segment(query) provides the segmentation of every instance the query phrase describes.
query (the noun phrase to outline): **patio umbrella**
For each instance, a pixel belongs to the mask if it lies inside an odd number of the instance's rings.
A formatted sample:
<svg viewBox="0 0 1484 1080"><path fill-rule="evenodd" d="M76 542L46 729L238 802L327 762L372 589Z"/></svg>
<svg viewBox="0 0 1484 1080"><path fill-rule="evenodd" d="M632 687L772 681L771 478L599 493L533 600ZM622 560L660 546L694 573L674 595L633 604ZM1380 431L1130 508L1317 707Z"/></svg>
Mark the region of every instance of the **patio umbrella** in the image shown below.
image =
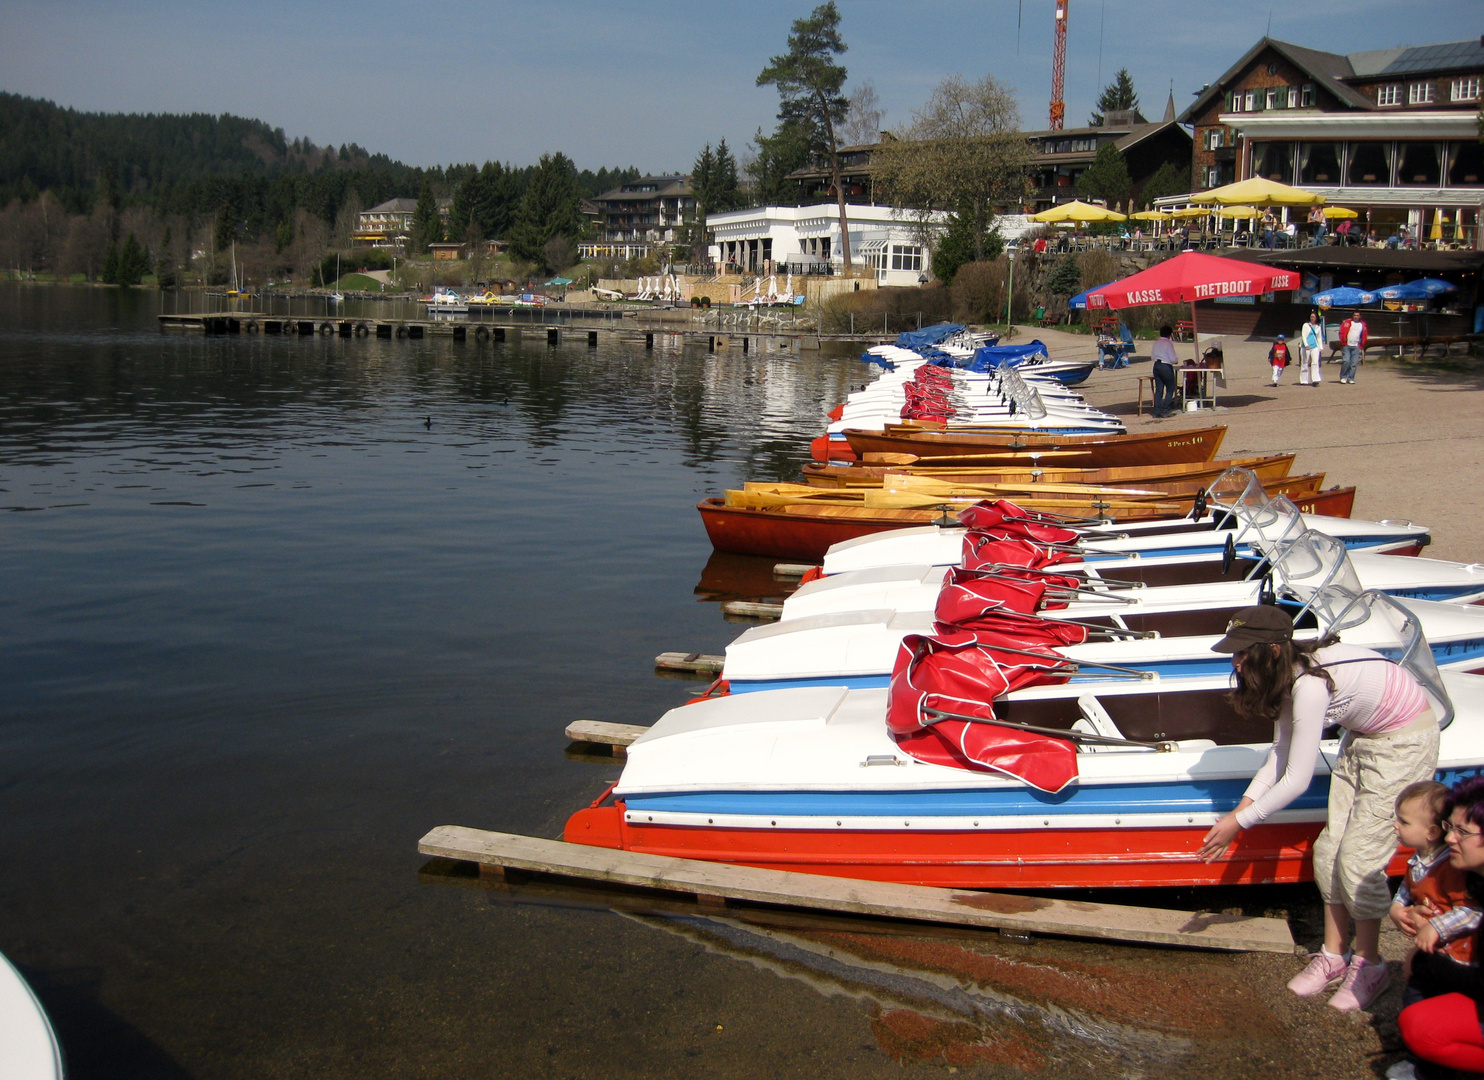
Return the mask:
<svg viewBox="0 0 1484 1080"><path fill-rule="evenodd" d="M1389 286L1376 291L1377 297L1387 300L1412 300L1429 299L1450 291L1455 291L1457 287L1440 279L1424 278L1396 286Z"/></svg>
<svg viewBox="0 0 1484 1080"><path fill-rule="evenodd" d="M1087 299L1089 309L1119 308L1157 304L1188 303L1221 297L1256 296L1269 291L1297 289L1300 284L1300 275L1296 272L1249 262L1192 252L1185 252L1131 276L1090 292Z"/></svg>
<svg viewBox="0 0 1484 1080"><path fill-rule="evenodd" d="M1324 205L1324 196L1296 187L1257 177L1202 192L1200 197L1223 205L1246 204L1261 206L1301 206Z"/></svg>
<svg viewBox="0 0 1484 1080"><path fill-rule="evenodd" d="M1196 207L1192 206L1179 209L1170 212L1170 217L1177 219L1186 219L1203 218L1208 216L1214 212L1213 208L1205 207Z"/></svg>
<svg viewBox="0 0 1484 1080"><path fill-rule="evenodd" d="M1116 222L1126 220L1126 216L1102 206L1075 200L1068 203L1059 205L1031 216L1031 220L1046 223L1069 222Z"/></svg>
<svg viewBox="0 0 1484 1080"><path fill-rule="evenodd" d="M1171 216L1168 212L1156 210L1145 210L1129 215L1132 219L1144 221L1166 221L1171 220Z"/></svg>
<svg viewBox="0 0 1484 1080"><path fill-rule="evenodd" d="M1429 236L1433 240L1441 240L1443 235L1443 222L1444 212L1440 210L1435 212Z"/></svg>
<svg viewBox="0 0 1484 1080"><path fill-rule="evenodd" d="M1349 208L1338 206L1324 206L1323 213L1326 219L1354 219L1359 217L1358 211Z"/></svg>
<svg viewBox="0 0 1484 1080"><path fill-rule="evenodd" d="M1223 207L1218 211L1219 217L1236 219L1249 218L1261 217L1261 211L1252 206L1237 205Z"/></svg>
<svg viewBox="0 0 1484 1080"><path fill-rule="evenodd" d="M1085 310L1088 306L1087 299L1090 293L1094 292L1107 287L1109 283L1084 291L1069 298L1067 307L1071 310Z"/></svg>
<svg viewBox="0 0 1484 1080"><path fill-rule="evenodd" d="M1317 306L1323 309L1334 307L1350 307L1370 305L1380 302L1376 293L1350 287L1338 287L1313 295L1312 300Z"/></svg>

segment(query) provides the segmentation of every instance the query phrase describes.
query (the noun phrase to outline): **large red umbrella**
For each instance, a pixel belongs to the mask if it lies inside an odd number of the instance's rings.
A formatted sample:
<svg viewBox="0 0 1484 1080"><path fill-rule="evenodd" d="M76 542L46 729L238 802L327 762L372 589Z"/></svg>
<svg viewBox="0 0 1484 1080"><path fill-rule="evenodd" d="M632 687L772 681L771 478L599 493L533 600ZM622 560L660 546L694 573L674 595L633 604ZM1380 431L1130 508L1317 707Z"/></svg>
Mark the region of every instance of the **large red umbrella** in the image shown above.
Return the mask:
<svg viewBox="0 0 1484 1080"><path fill-rule="evenodd" d="M1255 263L1192 252L1185 252L1131 276L1089 292L1086 299L1088 309L1117 308L1154 304L1185 303L1221 297L1254 296L1273 291L1297 289L1300 284L1300 274Z"/></svg>

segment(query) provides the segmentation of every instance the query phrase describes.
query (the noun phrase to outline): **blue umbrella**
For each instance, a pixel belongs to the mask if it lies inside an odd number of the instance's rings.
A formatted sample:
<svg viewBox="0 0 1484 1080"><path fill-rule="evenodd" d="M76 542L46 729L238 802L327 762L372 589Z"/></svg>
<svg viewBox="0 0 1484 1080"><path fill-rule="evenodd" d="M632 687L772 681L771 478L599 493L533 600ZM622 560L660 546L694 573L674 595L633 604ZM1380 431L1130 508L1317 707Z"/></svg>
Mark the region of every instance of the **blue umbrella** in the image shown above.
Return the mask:
<svg viewBox="0 0 1484 1080"><path fill-rule="evenodd" d="M1068 301L1068 308L1071 310L1085 310L1087 307L1087 298L1089 294L1105 288L1114 282L1109 282L1070 297Z"/></svg>
<svg viewBox="0 0 1484 1080"><path fill-rule="evenodd" d="M1350 287L1339 287L1313 295L1312 300L1319 308L1364 306L1377 303L1379 298L1376 293Z"/></svg>
<svg viewBox="0 0 1484 1080"><path fill-rule="evenodd" d="M1397 286L1390 286L1376 291L1378 296L1387 300L1411 300L1430 299L1444 293L1456 290L1456 286L1439 279L1423 278Z"/></svg>

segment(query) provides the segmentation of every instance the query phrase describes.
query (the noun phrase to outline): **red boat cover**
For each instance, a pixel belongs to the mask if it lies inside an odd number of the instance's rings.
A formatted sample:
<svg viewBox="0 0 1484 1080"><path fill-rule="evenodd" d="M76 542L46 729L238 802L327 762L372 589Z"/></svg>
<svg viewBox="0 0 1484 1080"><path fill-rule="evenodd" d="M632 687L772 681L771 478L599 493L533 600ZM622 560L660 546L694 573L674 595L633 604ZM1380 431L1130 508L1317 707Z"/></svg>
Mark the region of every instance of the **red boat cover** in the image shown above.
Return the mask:
<svg viewBox="0 0 1484 1080"><path fill-rule="evenodd" d="M955 570L944 581L932 619L954 630L1001 630L1025 641L1053 644L1076 645L1088 639L1088 632L1081 626L1040 617L1033 611L1024 611L1025 604L1036 592L1037 582L977 579L969 574L960 578ZM1065 607L1043 603L1042 607Z"/></svg>
<svg viewBox="0 0 1484 1080"><path fill-rule="evenodd" d="M964 536L962 562L964 569L978 569L994 566L1018 566L1030 569L1040 569L1060 562L1076 560L1072 553L1052 551L1024 538L1003 538L991 533L968 531Z"/></svg>
<svg viewBox="0 0 1484 1080"><path fill-rule="evenodd" d="M963 572L955 568L946 575L935 606L935 620L942 623L958 624L970 621L989 610L1002 609L1026 615L1033 615L1045 606L1046 582L984 576Z"/></svg>
<svg viewBox="0 0 1484 1080"><path fill-rule="evenodd" d="M936 764L1003 772L1047 792L1058 792L1078 776L1075 745L1069 741L997 724L948 719L932 720L927 711L940 710L994 721L992 699L1012 689L1066 679L1041 669L1062 663L1059 655L1047 650L1044 661L1004 651L1003 647L1020 648L1015 639L996 634L963 632L939 637L907 635L902 642L891 678L887 724L900 746L914 758Z"/></svg>
<svg viewBox="0 0 1484 1080"><path fill-rule="evenodd" d="M1068 544L1078 539L1079 535L1075 530L1055 525L1038 523L1028 520L1035 516L1007 499L975 503L957 513L958 520L970 530L992 532L1007 537L1016 536L1053 544Z"/></svg>

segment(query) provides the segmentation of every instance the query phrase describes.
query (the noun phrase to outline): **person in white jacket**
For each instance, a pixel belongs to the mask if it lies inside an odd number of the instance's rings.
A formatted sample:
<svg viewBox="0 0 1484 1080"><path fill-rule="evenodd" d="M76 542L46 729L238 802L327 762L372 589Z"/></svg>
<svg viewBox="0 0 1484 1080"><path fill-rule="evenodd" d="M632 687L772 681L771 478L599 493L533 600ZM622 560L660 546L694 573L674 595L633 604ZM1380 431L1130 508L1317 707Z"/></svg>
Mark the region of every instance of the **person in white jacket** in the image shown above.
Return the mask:
<svg viewBox="0 0 1484 1080"><path fill-rule="evenodd" d="M1321 367L1322 352L1325 345L1325 333L1317 311L1311 311L1308 322L1301 329L1299 335L1300 353L1299 384L1317 386L1322 382Z"/></svg>

